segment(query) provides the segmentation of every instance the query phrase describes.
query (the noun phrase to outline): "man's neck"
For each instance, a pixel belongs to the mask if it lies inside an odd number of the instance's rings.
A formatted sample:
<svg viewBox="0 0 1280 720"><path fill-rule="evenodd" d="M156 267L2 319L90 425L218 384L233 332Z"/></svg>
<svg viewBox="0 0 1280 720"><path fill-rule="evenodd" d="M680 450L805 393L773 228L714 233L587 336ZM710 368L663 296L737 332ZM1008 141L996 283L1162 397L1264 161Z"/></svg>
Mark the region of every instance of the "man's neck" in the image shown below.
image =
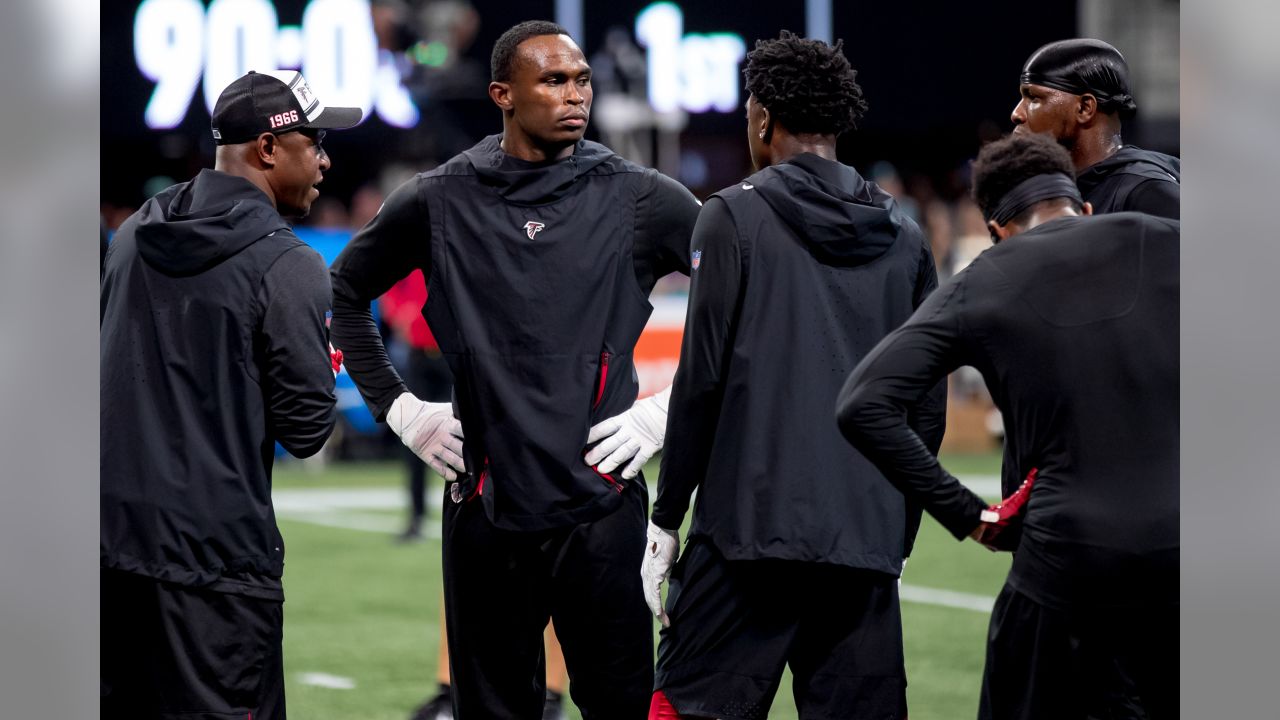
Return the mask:
<svg viewBox="0 0 1280 720"><path fill-rule="evenodd" d="M279 210L273 190L264 173L229 155L224 156L219 149L219 154L216 156L214 170L230 175L244 178L257 187L264 193L272 206Z"/></svg>
<svg viewBox="0 0 1280 720"><path fill-rule="evenodd" d="M560 145L552 145L548 146L535 143L526 136L520 136L504 131L500 146L505 153L523 161L532 162L544 162L564 159L574 154L576 142Z"/></svg>
<svg viewBox="0 0 1280 720"><path fill-rule="evenodd" d="M1076 217L1082 215L1073 205L1060 203L1034 209L1026 222L1023 232L1027 231L1047 222L1063 217Z"/></svg>
<svg viewBox="0 0 1280 720"><path fill-rule="evenodd" d="M1123 143L1119 129L1081 135L1071 150L1072 160L1078 174L1113 155L1123 147Z"/></svg>
<svg viewBox="0 0 1280 720"><path fill-rule="evenodd" d="M785 162L801 154L808 153L832 161L836 161L836 140L834 135L805 134L795 135L788 133L775 135L770 144L772 152L770 160L772 165ZM775 125L775 134L777 129Z"/></svg>

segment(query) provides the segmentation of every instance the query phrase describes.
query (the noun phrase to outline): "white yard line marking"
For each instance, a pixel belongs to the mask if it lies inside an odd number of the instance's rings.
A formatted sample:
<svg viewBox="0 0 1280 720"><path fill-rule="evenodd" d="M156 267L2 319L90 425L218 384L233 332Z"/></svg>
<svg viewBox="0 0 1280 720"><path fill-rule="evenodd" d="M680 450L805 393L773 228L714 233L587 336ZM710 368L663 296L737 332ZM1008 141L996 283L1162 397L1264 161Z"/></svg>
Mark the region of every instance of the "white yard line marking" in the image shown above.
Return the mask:
<svg viewBox="0 0 1280 720"><path fill-rule="evenodd" d="M274 505L281 519L328 527L384 534L398 534L403 528L404 519L398 515L369 511L402 510L407 502L405 491L399 488L296 488L276 490L273 494ZM903 584L900 594L903 601L988 613L992 610L995 597ZM1000 497L1000 477L992 475L961 477L962 483L983 497ZM441 539L441 523L433 519L424 524L423 535L431 539ZM656 487L650 486L651 498L656 492ZM320 676L324 674L311 673L307 676Z"/></svg>
<svg viewBox="0 0 1280 720"><path fill-rule="evenodd" d="M273 504L278 512L309 512L337 510L398 509L406 507L409 499L407 491L398 488L380 487L378 488L299 488L275 490L273 494Z"/></svg>
<svg viewBox="0 0 1280 720"><path fill-rule="evenodd" d="M337 510L311 511L292 510L287 512L278 512L277 517L283 520L300 522L314 525L381 534L397 534L403 531L405 520L398 516L356 512L345 512ZM442 538L440 521L428 521L423 527L424 536L433 539Z"/></svg>
<svg viewBox="0 0 1280 720"><path fill-rule="evenodd" d="M351 690L355 688L356 684L354 679L320 672L307 672L297 674L297 679L301 684L334 689L345 690Z"/></svg>
<svg viewBox="0 0 1280 720"><path fill-rule="evenodd" d="M900 597L903 601L990 613L996 598L987 596L968 593L903 584L900 589Z"/></svg>
<svg viewBox="0 0 1280 720"><path fill-rule="evenodd" d="M1001 478L997 475L965 475L961 476L957 476L960 482L975 493L985 498L998 498L1002 497L1001 490Z"/></svg>

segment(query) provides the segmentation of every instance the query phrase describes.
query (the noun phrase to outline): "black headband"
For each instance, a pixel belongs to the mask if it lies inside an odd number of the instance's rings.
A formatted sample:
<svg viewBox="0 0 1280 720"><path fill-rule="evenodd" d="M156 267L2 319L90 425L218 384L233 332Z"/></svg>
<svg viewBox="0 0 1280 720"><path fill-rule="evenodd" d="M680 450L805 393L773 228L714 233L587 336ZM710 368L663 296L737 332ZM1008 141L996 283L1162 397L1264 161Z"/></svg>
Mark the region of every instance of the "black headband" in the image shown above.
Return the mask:
<svg viewBox="0 0 1280 720"><path fill-rule="evenodd" d="M985 214L985 219L1003 226L1036 203L1053 198L1068 198L1083 206L1083 201L1074 179L1064 173L1054 172L1032 176L1018 184L1003 196L994 208Z"/></svg>
<svg viewBox="0 0 1280 720"><path fill-rule="evenodd" d="M1131 102L1132 98L1124 91L1114 94L1097 86L1086 83L1077 73L1062 74L1023 72L1020 77L1020 83L1037 85L1059 90L1076 95L1093 94L1101 105L1112 101Z"/></svg>
<svg viewBox="0 0 1280 720"><path fill-rule="evenodd" d="M1091 94L1097 99L1099 108L1104 113L1120 113L1123 120L1131 117L1138 108L1129 90L1128 65L1118 50L1109 44L1096 39L1079 38L1051 43L1035 51L1024 64L1019 83L1038 85L1077 95Z"/></svg>

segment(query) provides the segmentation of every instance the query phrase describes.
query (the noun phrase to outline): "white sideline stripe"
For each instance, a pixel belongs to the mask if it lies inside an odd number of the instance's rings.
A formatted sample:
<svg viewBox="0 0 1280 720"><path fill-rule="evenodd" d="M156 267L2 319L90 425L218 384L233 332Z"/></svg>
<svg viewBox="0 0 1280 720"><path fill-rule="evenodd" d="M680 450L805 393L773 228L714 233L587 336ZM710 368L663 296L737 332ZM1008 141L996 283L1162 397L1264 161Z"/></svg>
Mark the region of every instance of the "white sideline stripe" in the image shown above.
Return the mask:
<svg viewBox="0 0 1280 720"><path fill-rule="evenodd" d="M903 583L899 592L901 600L905 601L988 613L992 610L996 598L992 597L955 591L915 586Z"/></svg>
<svg viewBox="0 0 1280 720"><path fill-rule="evenodd" d="M326 527L393 535L403 530L403 519L397 516L360 511L404 509L406 503L405 490L398 488L296 488L275 490L273 498L278 518ZM899 595L903 601L988 613L992 610L995 597L903 584ZM1000 497L1000 477L992 475L960 477L964 485L983 497ZM431 539L441 539L441 523L437 520L429 520L423 527L424 536ZM650 484L651 498L656 492L656 485Z"/></svg>
<svg viewBox="0 0 1280 720"><path fill-rule="evenodd" d="M355 689L356 685L354 679L320 672L307 672L297 674L297 679L301 684L334 689L347 690Z"/></svg>
<svg viewBox="0 0 1280 720"><path fill-rule="evenodd" d="M334 510L382 509L398 509L406 507L408 503L408 495L406 490L399 488L292 488L273 491L273 504L278 512L322 512Z"/></svg>
<svg viewBox="0 0 1280 720"><path fill-rule="evenodd" d="M335 511L320 512L296 511L277 513L278 519L300 522L319 526L391 535L400 533L404 528L404 522L402 518L364 513ZM440 521L430 521L422 527L424 536L433 539L442 538Z"/></svg>

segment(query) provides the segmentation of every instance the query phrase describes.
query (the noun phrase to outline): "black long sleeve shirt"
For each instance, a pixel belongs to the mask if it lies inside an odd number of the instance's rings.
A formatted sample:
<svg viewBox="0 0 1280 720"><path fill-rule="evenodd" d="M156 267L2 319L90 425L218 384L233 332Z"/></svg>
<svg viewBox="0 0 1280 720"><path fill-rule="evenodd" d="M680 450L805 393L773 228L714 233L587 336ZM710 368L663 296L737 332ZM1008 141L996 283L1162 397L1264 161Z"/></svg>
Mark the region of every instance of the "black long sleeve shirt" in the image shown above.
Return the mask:
<svg viewBox="0 0 1280 720"><path fill-rule="evenodd" d="M380 420L405 387L387 359L368 304L413 269L422 269L430 290L424 314L455 377L455 409L466 433L464 492L482 497L488 517L503 528L534 530L593 520L617 507L624 481L586 466L582 459L590 425L629 409L639 391L631 353L652 308L646 298L659 278L673 271L689 272L688 241L700 205L684 187L654 171L629 163L597 143L580 142L571 157L546 163L529 163L505 154L494 135L434 171L416 176L394 192L374 220L356 235L333 265L334 304L333 341L370 408Z"/></svg>
<svg viewBox="0 0 1280 720"><path fill-rule="evenodd" d="M905 407L941 377L963 364L978 368L1002 413L1014 451L1012 475L1021 476L1034 467L1040 470L1027 505L1022 538L1008 583L1037 602L1054 607L1161 604L1177 603L1178 531L1178 222L1133 212L1105 216L1058 218L1013 237L987 251L929 298L908 323L888 337L859 365L840 394L839 415L842 430L900 490L914 498L959 539L977 527L984 502L950 475L905 421Z"/></svg>
<svg viewBox="0 0 1280 720"><path fill-rule="evenodd" d="M369 304L414 270L422 270L424 278L431 278L431 220L426 196L432 191L424 186L421 174L400 186L387 199L377 215L354 237L331 267L334 296L334 314L331 330L335 346L344 351L343 361L378 420L382 420L393 401L407 389L389 361ZM650 186L637 197L634 243L631 258L639 288L646 297L659 279L674 272L689 275L688 241L699 205L687 189L667 176L652 171ZM507 157L504 163L515 170L531 164Z"/></svg>

